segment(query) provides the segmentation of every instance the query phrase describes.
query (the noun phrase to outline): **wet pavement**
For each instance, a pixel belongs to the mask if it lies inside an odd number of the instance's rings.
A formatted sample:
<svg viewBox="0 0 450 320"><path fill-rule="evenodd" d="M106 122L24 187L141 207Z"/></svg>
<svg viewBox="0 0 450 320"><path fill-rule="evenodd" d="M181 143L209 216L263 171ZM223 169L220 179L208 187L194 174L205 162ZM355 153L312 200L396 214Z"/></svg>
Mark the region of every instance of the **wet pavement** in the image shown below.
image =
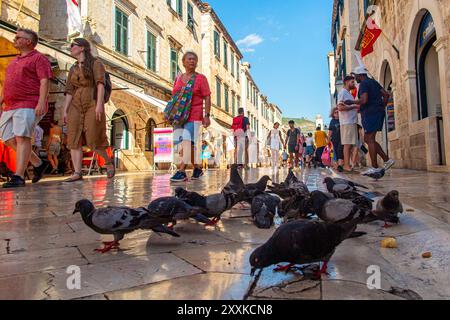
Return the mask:
<svg viewBox="0 0 450 320"><path fill-rule="evenodd" d="M19 190L0 190L0 299L230 299L234 300L257 299L450 299L450 236L449 175L395 169L382 181L377 182L355 175L351 177L368 185L372 190L383 194L393 189L399 190L406 212L401 217L401 225L384 230L381 223L375 222L358 229L369 232L367 236L346 241L338 247L329 264L329 274L316 282L299 272L275 273L269 267L251 278L248 260L250 253L269 238L275 230L259 230L251 223L249 211L238 207L225 214L217 227L207 227L191 222L182 222L175 227L181 238L158 235L148 231L138 231L128 235L121 243L121 250L102 255L94 252L108 236L100 236L84 225L79 215L72 215L75 202L83 198L92 199L97 206L117 205L146 206L152 199L173 194L174 187L169 182L169 174L140 173L119 175L112 181L102 178L91 178L72 184L65 184L60 181L47 181ZM203 180L181 184L191 190L206 194L218 193L228 179L228 171L207 171ZM336 174L328 170L306 170L297 173L312 190L325 188L321 182L324 176ZM81 289L67 289L68 266L79 266L81 274ZM368 290L368 266L378 266L381 273L381 290ZM247 171L243 179L251 183L271 170L263 168ZM396 237L398 249L382 249L379 241L388 236ZM422 259L423 252L432 252L432 259ZM282 170L279 176L281 181L288 172Z"/></svg>

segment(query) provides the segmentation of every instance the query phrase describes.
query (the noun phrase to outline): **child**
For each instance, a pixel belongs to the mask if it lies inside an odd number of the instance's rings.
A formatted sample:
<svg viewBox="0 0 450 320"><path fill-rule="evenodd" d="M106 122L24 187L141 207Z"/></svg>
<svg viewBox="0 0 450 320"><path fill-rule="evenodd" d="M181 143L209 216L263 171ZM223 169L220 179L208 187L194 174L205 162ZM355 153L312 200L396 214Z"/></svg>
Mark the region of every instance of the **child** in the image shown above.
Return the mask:
<svg viewBox="0 0 450 320"><path fill-rule="evenodd" d="M287 166L288 154L285 149L282 154L282 166L285 167Z"/></svg>
<svg viewBox="0 0 450 320"><path fill-rule="evenodd" d="M305 142L306 144L305 154L306 156L306 164L309 166L307 167L311 167L311 160L313 159L314 155L314 139L312 133L308 133L308 137L307 137Z"/></svg>

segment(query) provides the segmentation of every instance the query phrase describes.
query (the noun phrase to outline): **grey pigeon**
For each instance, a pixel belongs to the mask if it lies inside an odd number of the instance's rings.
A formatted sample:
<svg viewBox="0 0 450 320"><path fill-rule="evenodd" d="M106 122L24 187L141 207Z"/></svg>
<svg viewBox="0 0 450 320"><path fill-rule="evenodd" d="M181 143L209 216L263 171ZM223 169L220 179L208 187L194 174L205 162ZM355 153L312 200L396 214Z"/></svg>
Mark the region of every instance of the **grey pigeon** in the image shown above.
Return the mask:
<svg viewBox="0 0 450 320"><path fill-rule="evenodd" d="M251 211L254 222L257 227L261 229L270 229L274 222L274 218L276 214L278 214L280 203L281 202L279 198L268 193L264 193L257 196L253 199L251 206Z"/></svg>
<svg viewBox="0 0 450 320"><path fill-rule="evenodd" d="M279 266L275 271L287 271L295 265L309 264L317 262L325 262L318 275L326 273L328 263L336 248L341 242L350 237L356 228L359 221L357 218L349 222L341 224L331 224L322 222L303 220L294 221L281 225L267 242L252 253L249 260L252 268L252 276L257 269L261 269L279 263L286 262L290 264L284 267Z"/></svg>
<svg viewBox="0 0 450 320"><path fill-rule="evenodd" d="M316 214L320 219L326 222L335 223L342 223L350 221L356 218L364 217L369 214L372 210L368 210L364 207L361 208L350 200L344 199L339 199L331 198L324 193L320 191L312 191L310 199L310 205L312 212Z"/></svg>
<svg viewBox="0 0 450 320"><path fill-rule="evenodd" d="M207 196L201 195L195 192L190 192L180 187L175 190L176 197L186 203L194 207L199 207L205 210L203 213L207 218L214 218L206 224L209 225L213 225L217 224L220 220L222 214L236 205L241 200L238 200L238 196L235 193L227 194L224 192Z"/></svg>
<svg viewBox="0 0 450 320"><path fill-rule="evenodd" d="M389 192L386 196L379 200L376 206L376 210L374 210L372 215L366 218L366 219L370 221L379 220L386 222L384 226L386 228L390 227L387 222L397 224L401 221L397 215L404 212L402 203L400 201L399 196L399 192L395 190Z"/></svg>
<svg viewBox="0 0 450 320"><path fill-rule="evenodd" d="M268 186L269 190L284 199L286 199L296 195L300 195L305 196L309 195L309 191L308 188L304 182L299 180L291 169L290 169L287 177L283 183L279 184L273 183L272 186Z"/></svg>
<svg viewBox="0 0 450 320"><path fill-rule="evenodd" d="M285 199L281 203L280 216L284 217L288 221L307 218L309 212L307 204L308 204L309 198L299 194L300 195L295 195Z"/></svg>
<svg viewBox="0 0 450 320"><path fill-rule="evenodd" d="M96 232L102 234L110 234L114 236L114 242L104 242L104 248L95 250L104 254L112 249L119 249L119 241L123 239L125 235L139 229L150 230L159 233L165 233L178 238L180 236L163 225L165 220L152 213L150 209L140 208L135 209L127 207L109 207L96 209L94 205L91 201L85 199L77 202L73 214L80 213L83 221L89 227Z"/></svg>
<svg viewBox="0 0 450 320"><path fill-rule="evenodd" d="M380 180L381 179L385 176L386 172L387 171L383 168L370 172L362 175L372 178L376 180Z"/></svg>
<svg viewBox="0 0 450 320"><path fill-rule="evenodd" d="M337 198L352 200L356 204L360 207L364 207L368 210L372 210L372 202L374 201L356 191L357 187L346 183L338 183L333 179L328 177L323 180L329 193L331 193Z"/></svg>
<svg viewBox="0 0 450 320"><path fill-rule="evenodd" d="M233 165L231 166L230 175L230 179L229 181L223 189L224 194L237 194L243 191L245 187L245 185L238 171L238 167L237 165Z"/></svg>
<svg viewBox="0 0 450 320"><path fill-rule="evenodd" d="M267 188L268 181L271 181L271 178L268 176L266 175L262 177L258 182L250 184L246 184L245 187L247 189L255 189L261 192L265 192Z"/></svg>
<svg viewBox="0 0 450 320"><path fill-rule="evenodd" d="M326 178L325 178L324 182L325 184L327 180L332 180L337 184L341 184L350 186L356 190L357 190L357 188L369 189L368 187L358 183L354 182L353 181L341 178L334 178L328 177Z"/></svg>

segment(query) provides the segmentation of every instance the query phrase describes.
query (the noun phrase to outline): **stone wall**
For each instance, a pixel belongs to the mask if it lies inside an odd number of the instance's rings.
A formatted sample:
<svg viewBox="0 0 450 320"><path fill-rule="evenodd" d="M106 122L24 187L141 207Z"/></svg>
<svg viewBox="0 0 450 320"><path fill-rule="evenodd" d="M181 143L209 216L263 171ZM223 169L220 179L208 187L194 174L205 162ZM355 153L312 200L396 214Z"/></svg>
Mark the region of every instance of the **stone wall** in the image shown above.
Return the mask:
<svg viewBox="0 0 450 320"><path fill-rule="evenodd" d="M442 110L444 121L444 132L446 155L446 170L450 170L450 95L448 94L450 87L450 54L449 41L450 19L450 6L448 0L398 0L394 1L378 1L378 11L373 17L390 41L399 49L400 58L385 37L380 37L375 45L375 51L363 59L370 73L383 85L384 72L387 62L390 66L393 78L393 91L394 95L396 131L389 133L389 149L394 158L398 161L398 167L429 170L441 170L444 168L436 168L438 151L436 118L432 117L425 119L417 120L417 103L415 57L415 49L418 26L425 9L430 12L434 19L438 40L434 44L439 56L439 74L441 85L441 94Z"/></svg>

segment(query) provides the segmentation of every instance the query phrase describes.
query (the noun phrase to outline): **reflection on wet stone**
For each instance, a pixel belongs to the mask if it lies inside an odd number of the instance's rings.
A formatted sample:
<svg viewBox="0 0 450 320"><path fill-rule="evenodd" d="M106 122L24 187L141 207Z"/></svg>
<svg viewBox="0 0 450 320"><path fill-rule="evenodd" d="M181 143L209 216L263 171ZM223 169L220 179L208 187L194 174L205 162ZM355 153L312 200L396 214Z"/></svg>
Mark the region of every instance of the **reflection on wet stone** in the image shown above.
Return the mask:
<svg viewBox="0 0 450 320"><path fill-rule="evenodd" d="M111 236L102 236L89 229L73 211L75 202L83 198L91 199L97 206L146 206L156 198L172 195L177 186L169 183L170 175L146 173L118 175L112 182L104 178L88 178L82 183L66 184L56 181L43 181L20 190L0 190L0 299L251 299L405 299L401 295L390 293L392 286L410 291L425 299L450 299L450 270L447 263L450 259L450 209L448 205L450 181L448 175L394 169L380 183L354 174L349 178L368 185L372 190L384 194L393 189L399 190L407 212L401 216L401 224L386 230L377 222L358 227L359 231L369 232L367 236L345 241L336 251L329 264L329 275L323 276L321 281L312 280L305 272L274 273L272 265L254 277L250 276L249 257L253 250L266 241L275 230L259 230L252 223L248 206L237 206L224 214L217 227L209 227L190 221L180 222L174 229L182 237L176 238L141 230L127 235L121 243L121 249L102 255L92 251L101 246L101 241L111 241ZM228 180L228 172L224 170L207 171L201 181L182 184L189 190L207 195L218 192ZM329 170L306 170L296 174L303 179L311 190L325 190L322 180L326 176L335 174ZM74 291L66 288L67 267L72 265L80 266L82 289ZM368 275L366 271L371 264L381 268L381 290L368 290L366 283ZM242 172L245 182L254 182L263 175L270 174L270 169L260 168ZM380 241L387 236L395 237L399 245L398 249L380 249ZM422 259L423 252L432 252L432 259ZM278 180L283 180L287 173L285 169L279 173Z"/></svg>

